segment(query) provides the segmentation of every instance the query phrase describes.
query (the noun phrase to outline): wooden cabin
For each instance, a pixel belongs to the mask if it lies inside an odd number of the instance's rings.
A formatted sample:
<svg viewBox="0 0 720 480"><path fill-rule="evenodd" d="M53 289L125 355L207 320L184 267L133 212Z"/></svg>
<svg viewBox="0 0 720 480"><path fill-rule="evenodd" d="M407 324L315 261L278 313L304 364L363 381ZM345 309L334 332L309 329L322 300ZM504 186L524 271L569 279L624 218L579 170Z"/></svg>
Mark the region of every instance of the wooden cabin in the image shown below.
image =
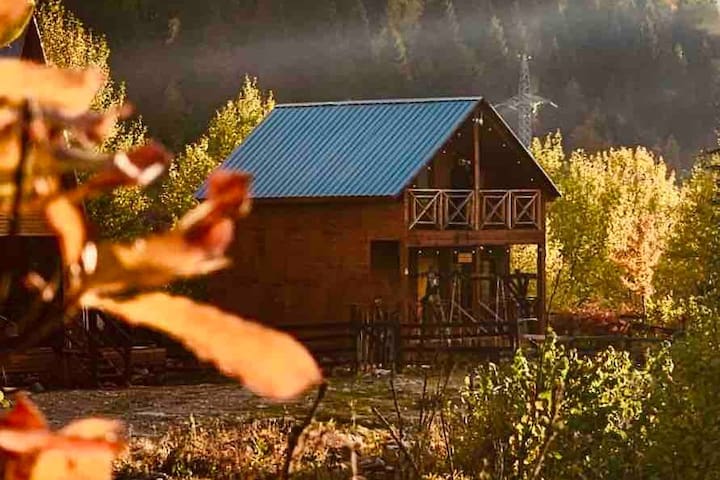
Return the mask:
<svg viewBox="0 0 720 480"><path fill-rule="evenodd" d="M382 304L398 311L406 322L437 321L438 310L445 322L488 319L503 320L510 316L536 319L534 330L544 328L546 205L560 196L556 186L494 108L484 98L468 97L278 105L219 168L247 172L254 176L252 214L238 224L237 237L229 252L234 266L210 278L209 293L214 304L266 323L284 325L349 321L353 308ZM530 272L511 272L510 251L513 245L535 245L537 267ZM204 197L205 185L196 196Z"/></svg>

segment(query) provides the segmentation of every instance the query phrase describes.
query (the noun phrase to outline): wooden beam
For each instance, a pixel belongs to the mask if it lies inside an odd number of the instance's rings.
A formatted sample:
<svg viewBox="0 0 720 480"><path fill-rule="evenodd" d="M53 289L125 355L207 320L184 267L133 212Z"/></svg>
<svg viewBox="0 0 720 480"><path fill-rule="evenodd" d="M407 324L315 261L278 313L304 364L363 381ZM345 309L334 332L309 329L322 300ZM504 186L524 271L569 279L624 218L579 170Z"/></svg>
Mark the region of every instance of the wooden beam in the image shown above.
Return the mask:
<svg viewBox="0 0 720 480"><path fill-rule="evenodd" d="M473 119L473 153L474 157L473 161L474 173L474 189L476 192L482 187L480 181L480 127L479 122L481 118L476 114ZM479 226L480 217L479 213L480 207L480 198L476 193L473 211L472 213L473 217L472 222L476 227Z"/></svg>
<svg viewBox="0 0 720 480"><path fill-rule="evenodd" d="M409 250L407 238L408 231L406 226L404 235L400 243L400 253L401 295L400 315L401 322L406 323L408 320L407 316L408 312L409 290ZM409 193L406 188L403 195L403 226L409 225Z"/></svg>
<svg viewBox="0 0 720 480"><path fill-rule="evenodd" d="M492 230L447 230L441 231L416 229L409 232L407 239L407 246L414 247L442 247L488 245L531 244L544 244L544 232L536 229L524 229L508 230L504 229Z"/></svg>

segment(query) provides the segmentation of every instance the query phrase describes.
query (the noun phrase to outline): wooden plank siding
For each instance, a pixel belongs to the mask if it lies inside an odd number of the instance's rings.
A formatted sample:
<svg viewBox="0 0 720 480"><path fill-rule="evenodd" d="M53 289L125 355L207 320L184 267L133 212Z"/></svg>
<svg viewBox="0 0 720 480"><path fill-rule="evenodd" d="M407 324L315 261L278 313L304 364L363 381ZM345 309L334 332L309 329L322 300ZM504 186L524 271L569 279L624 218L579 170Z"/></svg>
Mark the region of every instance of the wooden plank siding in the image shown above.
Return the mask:
<svg viewBox="0 0 720 480"><path fill-rule="evenodd" d="M19 230L18 234L22 236L52 236L54 234L45 219L45 218L42 212L22 215L19 222ZM10 215L7 213L0 212L0 236L8 235L10 230Z"/></svg>
<svg viewBox="0 0 720 480"><path fill-rule="evenodd" d="M389 301L398 300L402 288L400 270L394 282L372 280L370 258L371 240L398 241L401 250L405 233L403 201L390 199L362 202L335 202L304 204L284 204L256 202L252 214L238 224L237 236L228 253L235 263L232 267L209 278L212 300L222 307L259 320L265 323L282 324L349 321L350 305L371 302L379 293Z"/></svg>

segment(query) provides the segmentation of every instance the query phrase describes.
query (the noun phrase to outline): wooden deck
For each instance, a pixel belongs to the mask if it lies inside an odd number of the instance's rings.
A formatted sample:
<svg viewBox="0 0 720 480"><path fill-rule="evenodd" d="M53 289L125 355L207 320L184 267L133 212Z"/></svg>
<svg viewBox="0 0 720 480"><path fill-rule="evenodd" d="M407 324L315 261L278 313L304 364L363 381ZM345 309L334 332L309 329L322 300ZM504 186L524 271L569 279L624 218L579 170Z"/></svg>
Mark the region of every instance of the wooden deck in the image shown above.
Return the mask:
<svg viewBox="0 0 720 480"><path fill-rule="evenodd" d="M459 190L437 189L408 189L405 202L407 210L406 219L407 226L406 245L410 247L427 247L526 244L545 244L543 196L539 190Z"/></svg>

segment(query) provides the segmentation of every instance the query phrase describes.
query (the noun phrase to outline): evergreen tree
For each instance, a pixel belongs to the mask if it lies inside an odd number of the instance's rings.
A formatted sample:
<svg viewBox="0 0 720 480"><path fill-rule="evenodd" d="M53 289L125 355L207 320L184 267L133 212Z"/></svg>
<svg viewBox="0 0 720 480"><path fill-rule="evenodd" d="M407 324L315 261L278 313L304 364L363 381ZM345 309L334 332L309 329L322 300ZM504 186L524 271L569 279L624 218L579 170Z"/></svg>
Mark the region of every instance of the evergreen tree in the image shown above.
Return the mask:
<svg viewBox="0 0 720 480"><path fill-rule="evenodd" d="M597 104L606 116L602 144L640 144L664 146L670 132L679 145L684 169L690 167L692 153L713 140L719 94L720 39L713 31L720 18L715 0L524 0L322 0L310 3L285 0L239 0L208 5L192 1L162 2L147 0L86 2L65 0L86 20L110 36L116 67L129 82L134 100L143 105L149 125L166 140L178 135L180 144L196 138L212 107L234 93L236 78L249 71L280 92L284 101L307 101L332 99L425 96L477 93L498 103L515 93L518 73L517 54L524 49L533 55L532 74L542 96L553 99L561 108L541 114L536 131L541 132L560 128L569 140L573 130L584 122ZM189 108L166 109L164 92L174 83ZM169 23L175 17L182 24L178 38L168 45ZM565 88L574 78L583 96L565 100ZM164 74L151 76L159 63ZM610 94L616 105L605 105Z"/></svg>

